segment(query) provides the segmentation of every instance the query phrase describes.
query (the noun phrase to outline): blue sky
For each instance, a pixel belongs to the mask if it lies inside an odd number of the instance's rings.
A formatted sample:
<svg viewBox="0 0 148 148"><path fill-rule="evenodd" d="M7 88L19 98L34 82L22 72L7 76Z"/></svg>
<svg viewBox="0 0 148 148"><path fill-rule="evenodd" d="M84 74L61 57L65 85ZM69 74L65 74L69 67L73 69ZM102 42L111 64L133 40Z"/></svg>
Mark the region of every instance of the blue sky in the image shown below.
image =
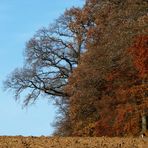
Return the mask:
<svg viewBox="0 0 148 148"><path fill-rule="evenodd" d="M44 98L41 98L36 104L25 109L22 109L21 103L15 101L12 93L4 92L2 88L2 83L6 78L14 69L23 65L23 52L25 47L25 43L34 35L37 30L43 27L46 27L62 14L66 8L69 8L73 6L82 6L84 2L83 0L10 0L0 0L0 69L1 67L0 74L0 131L0 135L21 135L25 136L34 135L32 136L50 135L53 131L51 124L54 120L56 110L54 106Z"/></svg>

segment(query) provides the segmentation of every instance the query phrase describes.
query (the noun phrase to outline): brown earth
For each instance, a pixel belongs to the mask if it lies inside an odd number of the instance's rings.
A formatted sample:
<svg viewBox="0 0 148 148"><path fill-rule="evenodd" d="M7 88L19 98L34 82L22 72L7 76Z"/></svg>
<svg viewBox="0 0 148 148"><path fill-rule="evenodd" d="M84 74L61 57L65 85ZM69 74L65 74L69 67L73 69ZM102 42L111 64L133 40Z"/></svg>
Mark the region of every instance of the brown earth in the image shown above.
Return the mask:
<svg viewBox="0 0 148 148"><path fill-rule="evenodd" d="M96 138L84 137L86 138L74 137L43 137L45 136L39 137L32 137L14 136L15 137L7 136L1 136L0 139L0 148L148 148L148 140L147 138L141 139L143 138L105 138L107 137Z"/></svg>

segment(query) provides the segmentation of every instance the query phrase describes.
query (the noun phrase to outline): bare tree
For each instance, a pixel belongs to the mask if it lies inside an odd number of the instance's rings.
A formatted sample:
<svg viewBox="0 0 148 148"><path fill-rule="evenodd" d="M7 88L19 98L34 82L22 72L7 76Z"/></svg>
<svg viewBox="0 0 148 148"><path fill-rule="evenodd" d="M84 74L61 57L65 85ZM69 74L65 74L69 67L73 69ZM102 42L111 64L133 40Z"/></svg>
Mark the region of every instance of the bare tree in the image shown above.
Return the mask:
<svg viewBox="0 0 148 148"><path fill-rule="evenodd" d="M21 96L24 97L24 106L28 106L28 105L33 103L43 94L46 98L50 98L58 108L57 120L54 124L55 129L54 135L59 135L66 136L71 135L71 122L69 116L69 97L67 93L65 93L64 89L68 82L69 77L80 61L80 55L85 51L86 37L90 27L93 25L92 17L90 17L91 13L89 15L85 15L85 10L78 8L71 8L70 10L66 10L64 14L60 16L57 20L47 28L43 28L37 31L35 35L26 43L26 47L24 53L25 59L25 63L22 68L16 68L8 77L4 83L5 90L10 90L14 92L15 99L18 100Z"/></svg>
<svg viewBox="0 0 148 148"><path fill-rule="evenodd" d="M30 39L26 44L26 48L24 53L25 59L25 63L23 67L15 69L9 76L4 83L5 88L14 92L16 100L24 93L26 94L24 101L24 105L26 106L31 103L32 103L41 95L45 95L48 97L56 99L64 97L66 99L67 95L64 91L64 86L67 85L69 75L71 74L73 70L77 65L79 61L81 52L84 51L84 38L83 34L84 30L81 23L78 24L78 13L81 14L81 9L77 8L73 8L68 10L62 15L52 24L47 28L43 28L37 31L33 38Z"/></svg>

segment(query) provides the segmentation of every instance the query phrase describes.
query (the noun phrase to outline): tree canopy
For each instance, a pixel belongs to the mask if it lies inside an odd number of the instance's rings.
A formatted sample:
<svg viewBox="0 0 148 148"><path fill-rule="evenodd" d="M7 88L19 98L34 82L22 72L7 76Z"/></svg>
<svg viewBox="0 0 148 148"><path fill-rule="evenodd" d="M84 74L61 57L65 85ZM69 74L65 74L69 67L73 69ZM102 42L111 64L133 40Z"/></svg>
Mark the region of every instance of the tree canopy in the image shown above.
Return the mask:
<svg viewBox="0 0 148 148"><path fill-rule="evenodd" d="M59 17L50 27L41 29L27 42L25 52L25 62L24 66L13 71L4 83L6 88L13 91L17 100L25 92L26 96L23 102L25 106L36 101L41 94L48 98L52 98L58 106L61 117L59 115L55 124L56 128L55 135L70 136L109 136L138 135L141 130L140 124L142 113L148 114L147 88L148 56L148 15L148 2L145 0L86 0L85 5L81 8L72 8Z"/></svg>
<svg viewBox="0 0 148 148"><path fill-rule="evenodd" d="M5 85L6 89L10 89L14 91L17 100L23 92L26 91L26 96L24 101L24 105L28 105L29 103L33 102L38 98L40 94L46 94L46 97L50 96L55 97L67 97L67 94L63 91L63 87L67 84L67 80L73 69L78 64L80 53L84 51L84 39L82 35L84 30L83 31L80 22L78 23L77 13L79 13L82 11L78 8L71 8L71 10L68 10L62 15L52 24L47 28L43 28L37 31L33 38L30 39L26 44L26 48L24 53L25 59L25 63L23 67L15 69L9 76L7 80L5 81Z"/></svg>
<svg viewBox="0 0 148 148"><path fill-rule="evenodd" d="M69 78L69 82L66 87L66 91L70 97L70 103L69 112L72 124L72 134L78 136L113 136L138 135L141 131L141 116L143 112L147 112L148 108L147 93L146 95L147 85L146 81L147 77L148 61L147 53L148 41L148 28L146 19L147 17L147 9L148 3L145 1L131 1L127 0L123 1L102 1L88 0L83 11L87 10L91 10L88 15L93 15L93 25L88 32L88 34L86 45L88 51L82 55L80 63ZM143 85L143 76L145 78L145 82Z"/></svg>

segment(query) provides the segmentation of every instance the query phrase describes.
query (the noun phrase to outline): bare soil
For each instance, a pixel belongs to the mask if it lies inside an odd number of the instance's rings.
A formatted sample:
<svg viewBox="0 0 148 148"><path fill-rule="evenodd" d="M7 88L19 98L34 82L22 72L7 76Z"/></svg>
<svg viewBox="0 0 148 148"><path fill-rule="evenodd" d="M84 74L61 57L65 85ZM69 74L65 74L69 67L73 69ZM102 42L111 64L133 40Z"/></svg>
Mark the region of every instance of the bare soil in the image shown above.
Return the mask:
<svg viewBox="0 0 148 148"><path fill-rule="evenodd" d="M45 136L37 137L32 137L14 136L15 137L7 136L1 136L0 139L0 148L148 148L148 139L146 138L111 138L103 137L99 138L83 137L85 138L77 137L43 137Z"/></svg>

